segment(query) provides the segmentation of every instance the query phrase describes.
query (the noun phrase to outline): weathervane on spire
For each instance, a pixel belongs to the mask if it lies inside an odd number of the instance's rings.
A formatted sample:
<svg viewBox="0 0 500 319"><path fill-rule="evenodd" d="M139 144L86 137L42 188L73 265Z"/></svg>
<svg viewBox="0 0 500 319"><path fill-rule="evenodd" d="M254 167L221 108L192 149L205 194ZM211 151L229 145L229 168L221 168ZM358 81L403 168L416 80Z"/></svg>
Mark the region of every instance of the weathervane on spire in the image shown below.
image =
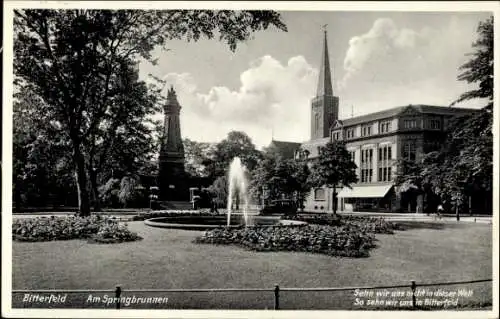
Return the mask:
<svg viewBox="0 0 500 319"><path fill-rule="evenodd" d="M326 28L328 25L329 24L324 24L323 23L322 28L325 33L327 31Z"/></svg>

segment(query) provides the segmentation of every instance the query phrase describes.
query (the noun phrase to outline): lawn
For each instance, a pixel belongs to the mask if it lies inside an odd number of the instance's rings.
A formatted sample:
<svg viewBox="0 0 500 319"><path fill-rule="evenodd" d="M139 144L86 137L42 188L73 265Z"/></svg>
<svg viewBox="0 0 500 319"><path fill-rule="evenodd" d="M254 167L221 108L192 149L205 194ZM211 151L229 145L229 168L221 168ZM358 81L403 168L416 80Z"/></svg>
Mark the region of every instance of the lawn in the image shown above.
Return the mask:
<svg viewBox="0 0 500 319"><path fill-rule="evenodd" d="M119 284L125 291L124 296L141 296L168 297L168 304L154 305L134 304L132 308L199 309L272 309L274 302L274 292L148 293L126 293L126 289L213 288L273 288L276 283L282 287L323 287L362 286L410 284L411 280L421 283L460 281L492 278L492 226L484 224L441 222L443 229L419 228L400 231L393 235L376 235L378 247L370 251L370 258L342 258L306 253L274 252L251 252L238 247L195 244L191 241L202 232L170 229L151 228L140 222L129 222L129 228L143 237L143 241L106 245L90 244L82 240L28 243L24 242L13 242L13 289L112 289ZM368 309L354 305L355 299L353 292L295 292L283 291L280 295L281 309ZM492 296L491 283L481 283L456 286L440 287L448 291L460 288L473 289L472 297L459 299L459 305L466 306L491 305ZM88 294L69 294L63 307L103 307L102 304L87 303ZM13 307L47 307L47 304L22 303L23 294L13 294ZM103 297L106 293L97 293L92 295ZM425 287L434 290L439 287Z"/></svg>

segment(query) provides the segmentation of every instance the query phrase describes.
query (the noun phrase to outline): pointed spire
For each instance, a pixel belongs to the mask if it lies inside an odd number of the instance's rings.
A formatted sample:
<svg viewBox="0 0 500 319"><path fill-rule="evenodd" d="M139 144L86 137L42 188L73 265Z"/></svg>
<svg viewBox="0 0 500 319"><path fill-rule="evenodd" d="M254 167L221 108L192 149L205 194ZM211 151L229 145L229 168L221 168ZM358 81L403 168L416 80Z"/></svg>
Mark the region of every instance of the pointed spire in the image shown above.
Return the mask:
<svg viewBox="0 0 500 319"><path fill-rule="evenodd" d="M323 25L324 33L324 42L320 70L316 96L330 95L331 96L333 95L332 80L329 58L327 40L327 34L326 25L327 24Z"/></svg>

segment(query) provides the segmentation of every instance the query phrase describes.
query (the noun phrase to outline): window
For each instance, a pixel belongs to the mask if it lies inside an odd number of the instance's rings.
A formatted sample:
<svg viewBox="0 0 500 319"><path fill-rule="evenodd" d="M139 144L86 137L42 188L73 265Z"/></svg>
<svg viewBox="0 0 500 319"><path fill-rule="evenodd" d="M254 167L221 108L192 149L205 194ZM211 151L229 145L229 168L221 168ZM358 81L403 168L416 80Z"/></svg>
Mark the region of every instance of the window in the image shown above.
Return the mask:
<svg viewBox="0 0 500 319"><path fill-rule="evenodd" d="M333 135L333 139L336 140L340 140L340 132L336 131L338 132L334 132Z"/></svg>
<svg viewBox="0 0 500 319"><path fill-rule="evenodd" d="M321 147L319 146L317 146L317 151L318 157L321 153Z"/></svg>
<svg viewBox="0 0 500 319"><path fill-rule="evenodd" d="M361 182L364 183L368 183L372 182L373 170L373 149L369 148L371 149L365 149L361 150Z"/></svg>
<svg viewBox="0 0 500 319"><path fill-rule="evenodd" d="M319 201L324 201L325 199L325 189L321 188L318 188L314 190L314 200Z"/></svg>
<svg viewBox="0 0 500 319"><path fill-rule="evenodd" d="M351 157L351 161L355 162L355 151L349 151L350 157Z"/></svg>
<svg viewBox="0 0 500 319"><path fill-rule="evenodd" d="M314 130L316 131L318 130L320 125L319 126L320 121L320 117L319 113L315 113L315 125Z"/></svg>
<svg viewBox="0 0 500 319"><path fill-rule="evenodd" d="M392 148L390 144L386 144L388 145L383 145L378 148L378 181L391 181L392 175L391 177L392 171L392 152L391 150Z"/></svg>
<svg viewBox="0 0 500 319"><path fill-rule="evenodd" d="M346 138L349 139L350 139L355 137L355 133L354 128L349 128L351 129L347 129L346 132Z"/></svg>
<svg viewBox="0 0 500 319"><path fill-rule="evenodd" d="M404 128L409 129L418 127L417 126L417 121L416 119L413 119L409 120L404 120Z"/></svg>
<svg viewBox="0 0 500 319"><path fill-rule="evenodd" d="M434 120L430 120L430 128L433 129L441 129L441 123L439 119L432 119Z"/></svg>
<svg viewBox="0 0 500 319"><path fill-rule="evenodd" d="M416 146L414 141L407 141L409 142L405 142L403 148L403 158L407 160L413 161L416 160Z"/></svg>
<svg viewBox="0 0 500 319"><path fill-rule="evenodd" d="M370 136L371 134L371 125L367 125L362 127L362 136Z"/></svg>
<svg viewBox="0 0 500 319"><path fill-rule="evenodd" d="M379 128L379 133L386 133L391 131L391 121L383 121L385 122L381 122Z"/></svg>

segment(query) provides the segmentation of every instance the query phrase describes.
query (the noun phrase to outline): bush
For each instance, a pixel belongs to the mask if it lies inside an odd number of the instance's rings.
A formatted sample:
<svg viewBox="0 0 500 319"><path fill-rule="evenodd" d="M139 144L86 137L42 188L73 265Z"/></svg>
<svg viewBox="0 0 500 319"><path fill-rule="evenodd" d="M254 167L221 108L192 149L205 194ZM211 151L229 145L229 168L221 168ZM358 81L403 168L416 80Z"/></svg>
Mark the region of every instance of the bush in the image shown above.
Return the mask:
<svg viewBox="0 0 500 319"><path fill-rule="evenodd" d="M325 254L332 256L353 257L367 257L371 248L375 247L375 238L372 234L368 233L353 225L346 225L338 227L318 225L303 225L299 226L291 226L281 227L271 226L263 227L259 226L255 227L223 228L218 228L207 231L201 236L196 238L193 242L200 243L230 245L236 245L244 247L251 250L260 251L292 251L307 252Z"/></svg>
<svg viewBox="0 0 500 319"><path fill-rule="evenodd" d="M124 239L133 238L140 239L140 237L132 233L124 226L119 225L118 221L108 218L103 218L97 215L87 217L79 217L75 216L59 217L51 216L50 218L45 217L22 219L14 219L12 227L12 234L13 240L34 242L39 241L65 240L76 239L94 239L98 242L100 238L112 238L112 232L116 233L116 242L129 241Z"/></svg>

